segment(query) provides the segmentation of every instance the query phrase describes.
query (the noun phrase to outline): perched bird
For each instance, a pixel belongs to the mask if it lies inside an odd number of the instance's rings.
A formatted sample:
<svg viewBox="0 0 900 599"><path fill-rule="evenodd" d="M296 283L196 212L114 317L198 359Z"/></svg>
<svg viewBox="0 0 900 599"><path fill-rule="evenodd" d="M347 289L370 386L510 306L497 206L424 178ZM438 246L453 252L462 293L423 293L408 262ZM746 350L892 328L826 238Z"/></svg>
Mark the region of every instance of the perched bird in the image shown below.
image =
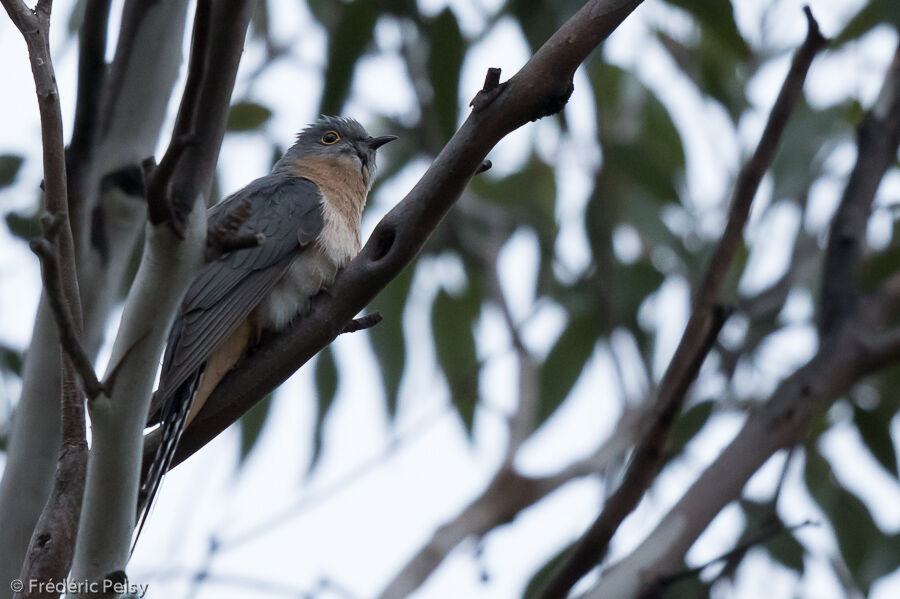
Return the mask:
<svg viewBox="0 0 900 599"><path fill-rule="evenodd" d="M190 285L171 330L163 360L160 382L152 402L150 423L159 422L161 429L161 442L140 490L138 536L163 476L169 467L182 434L221 379L265 330L281 330L296 316L307 311L312 297L332 282L338 270L359 252L361 215L374 178L376 150L397 136L373 137L354 119L325 116L299 133L295 143L274 166L271 173L254 181L208 211L209 230L230 219L239 223L237 235L264 235L264 241L256 247L232 251L205 265Z"/></svg>

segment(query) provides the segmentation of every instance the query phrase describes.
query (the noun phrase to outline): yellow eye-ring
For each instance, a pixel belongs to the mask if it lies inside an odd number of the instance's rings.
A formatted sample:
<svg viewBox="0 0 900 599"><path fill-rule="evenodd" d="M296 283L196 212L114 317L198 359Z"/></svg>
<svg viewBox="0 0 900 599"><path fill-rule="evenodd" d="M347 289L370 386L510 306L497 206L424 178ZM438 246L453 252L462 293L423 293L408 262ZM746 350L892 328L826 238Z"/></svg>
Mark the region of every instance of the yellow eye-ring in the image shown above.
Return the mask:
<svg viewBox="0 0 900 599"><path fill-rule="evenodd" d="M338 133L334 131L328 131L322 136L321 141L325 145L332 145L336 143L341 139Z"/></svg>

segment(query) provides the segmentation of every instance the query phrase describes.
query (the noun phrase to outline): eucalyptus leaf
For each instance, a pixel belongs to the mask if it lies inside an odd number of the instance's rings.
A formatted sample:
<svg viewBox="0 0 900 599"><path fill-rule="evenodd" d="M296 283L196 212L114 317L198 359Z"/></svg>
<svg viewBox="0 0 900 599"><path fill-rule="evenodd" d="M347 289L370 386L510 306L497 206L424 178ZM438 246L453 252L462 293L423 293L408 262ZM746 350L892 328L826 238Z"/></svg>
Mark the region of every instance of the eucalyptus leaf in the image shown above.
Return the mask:
<svg viewBox="0 0 900 599"><path fill-rule="evenodd" d="M406 361L406 344L404 335L403 318L413 278L414 266L408 266L386 286L370 304L370 310L382 314L382 321L375 327L368 330L368 336L371 341L376 359L379 365L386 398L388 411L391 416L396 415L400 384L404 373Z"/></svg>
<svg viewBox="0 0 900 599"><path fill-rule="evenodd" d="M479 297L471 291L471 286L469 293L456 297L443 290L439 291L432 308L432 328L438 363L441 367L450 389L452 400L468 432L471 436L478 396L479 364L477 359L473 327L480 311Z"/></svg>
<svg viewBox="0 0 900 599"><path fill-rule="evenodd" d="M327 346L317 355L314 374L317 401L316 418L313 439L313 450L309 468L310 472L315 466L321 454L323 435L323 427L325 418L335 399L339 378L337 366L331 346Z"/></svg>
<svg viewBox="0 0 900 599"><path fill-rule="evenodd" d="M5 187L12 184L16 178L24 160L21 155L11 154L2 154L0 157L0 188Z"/></svg>
<svg viewBox="0 0 900 599"><path fill-rule="evenodd" d="M319 113L334 115L340 114L349 92L356 64L371 40L378 15L377 3L361 0L348 3L329 2L336 14L329 29L327 53L327 64L324 75L324 87L321 98Z"/></svg>
<svg viewBox="0 0 900 599"><path fill-rule="evenodd" d="M272 394L269 394L254 406L245 414L240 418L241 444L239 458L239 464L243 465L252 450L258 441L267 418L271 407Z"/></svg>
<svg viewBox="0 0 900 599"><path fill-rule="evenodd" d="M466 43L452 10L448 7L441 11L434 20L427 23L425 31L428 37L430 49L427 65L427 72L433 92L432 101L442 136L445 140L450 138L456 129L459 103L459 80L462 62L466 51Z"/></svg>
<svg viewBox="0 0 900 599"><path fill-rule="evenodd" d="M261 128L272 116L271 110L261 104L245 101L232 105L228 118L227 125L227 130L236 132L251 131Z"/></svg>

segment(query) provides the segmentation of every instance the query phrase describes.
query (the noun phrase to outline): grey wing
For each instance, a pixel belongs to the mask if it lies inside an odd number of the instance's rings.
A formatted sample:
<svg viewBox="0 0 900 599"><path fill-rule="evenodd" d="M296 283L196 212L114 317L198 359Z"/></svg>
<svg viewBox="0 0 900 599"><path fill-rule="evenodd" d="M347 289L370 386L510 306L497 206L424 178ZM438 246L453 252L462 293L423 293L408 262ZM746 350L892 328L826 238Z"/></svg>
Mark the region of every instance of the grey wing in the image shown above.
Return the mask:
<svg viewBox="0 0 900 599"><path fill-rule="evenodd" d="M219 344L239 326L280 278L300 250L315 241L324 224L318 187L308 179L270 175L255 181L210 210L210 222L214 223L229 211L249 202L250 215L241 227L240 233L264 233L266 241L258 247L232 252L204 266L187 291L179 314L172 328L164 357L159 390L155 399L156 407L199 369Z"/></svg>

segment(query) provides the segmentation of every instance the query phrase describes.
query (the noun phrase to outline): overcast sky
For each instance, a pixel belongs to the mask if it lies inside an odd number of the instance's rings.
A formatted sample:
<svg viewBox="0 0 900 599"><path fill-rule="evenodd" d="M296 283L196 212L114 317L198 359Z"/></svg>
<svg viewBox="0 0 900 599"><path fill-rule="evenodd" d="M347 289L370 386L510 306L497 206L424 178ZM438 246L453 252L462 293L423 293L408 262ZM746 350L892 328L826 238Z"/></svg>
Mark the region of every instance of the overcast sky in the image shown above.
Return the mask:
<svg viewBox="0 0 900 599"><path fill-rule="evenodd" d="M302 590L318 590L316 598L367 598L379 591L434 531L481 491L502 459L506 434L502 416L513 406L515 363L501 316L488 308L477 329L478 353L488 363L480 382L484 403L477 413L474 444L468 442L429 349L430 303L439 286L458 287L464 279L460 264L448 259L427 259L414 280L412 301L404 317L411 351L397 421L388 422L376 364L363 335L342 335L334 345L341 373L337 400L325 424L325 448L319 467L307 478L314 414L311 364L293 376L276 396L263 436L243 467L238 468L239 433L230 429L168 477L128 571L133 582L150 584L149 598L182 597L189 591L191 573L203 568L211 534L222 542L195 597L207 598L299 596ZM615 32L603 51L607 60L634 71L667 105L682 133L688 158L687 194L699 208L709 208L711 232L721 225L721 201L745 151L755 143L788 65L789 54L773 59L749 85L749 98L755 109L735 131L722 110L699 96L649 34L651 25L683 31L691 22L659 2L649 0ZM585 529L602 501L600 484L583 480L569 484L485 539L479 551L471 540L458 547L415 596L426 598L502 598L518 596L532 572ZM243 78L264 57L259 46L248 44L234 97L261 100L276 112L264 133L228 135L220 159L221 182L227 194L266 172L270 163L269 139L288 146L297 130L315 117L326 38L302 2L272 2L274 34L281 39L301 39L293 55L270 68L250 90ZM552 121L530 124L501 142L491 156L495 176L519 169L536 139L543 157L562 163L557 217L561 225L560 261L577 273L589 259L580 223L592 170L598 164L592 102L586 77L579 72L567 113L574 134L564 138ZM525 474L547 474L595 449L597 440L611 433L625 398L617 387L606 345L600 344L570 398L524 448L517 465ZM7 21L0 18L0 52L5 90L1 98L0 153L22 153L28 158L16 184L0 192L1 211L31 211L40 177L39 123L23 42ZM820 599L844 596L827 563L836 541L826 525L797 532L809 551L802 580L758 550L750 553L729 596L744 598L799 596ZM682 456L663 472L652 492L614 538L613 556L622 556L634 547L737 431L743 418L733 413L715 415ZM806 87L810 103L822 107L857 96L866 106L873 100L896 43L896 33L883 29L815 62ZM360 65L346 113L369 125L381 114L405 118L415 101L398 52L398 24L383 18L375 33L380 52ZM754 252L743 289L761 289L786 267L784 246L800 226L823 232L841 189L839 176L816 187L806 224L790 206L758 218L769 199L764 185L747 232L751 239L771 239L765 251ZM842 482L861 496L885 531L900 532L900 485L878 468L848 424L826 432L821 443ZM39 295L39 265L26 246L0 227L0 342L26 347ZM758 367L770 385L812 356L817 338L808 323L813 299L795 296L784 313L790 327L761 352ZM514 73L530 55L516 24L502 19L466 59L460 89L461 106L479 88L486 67L501 66L505 76ZM737 21L750 44L798 45L806 32L799 1L783 0L761 28L758 1L736 1ZM523 232L512 237L501 255L502 284L516 316L533 312L536 240ZM663 369L683 326L688 300L687 285L673 280L662 287L646 311L662 338L655 366ZM72 124L77 46L63 35L72 0L54 2L54 52L66 126ZM733 546L743 527L739 508L727 507L688 554L690 564L702 563ZM794 457L780 509L786 523L824 518L802 487L802 460ZM480 34L485 25L482 14L498 10L499 0L421 0L422 9L435 13L450 3L467 35ZM418 160L380 190L367 213L364 233L410 188L428 165ZM547 348L566 323L561 310L543 306L524 333L537 352ZM812 0L812 8L825 34L834 34L861 5L861 0ZM750 481L747 495L768 499L786 456L778 454ZM871 243L889 242L892 222L882 209L870 225ZM900 571L877 583L872 598L900 598ZM838 150L832 158L835 173L846 174L855 156L852 147ZM8 411L19 384L7 379L0 383L0 410ZM880 191L881 206L899 200L897 177ZM631 240L626 230L617 240L617 251L627 253ZM900 421L894 418L894 440L900 442ZM624 393L640 394L640 380Z"/></svg>

